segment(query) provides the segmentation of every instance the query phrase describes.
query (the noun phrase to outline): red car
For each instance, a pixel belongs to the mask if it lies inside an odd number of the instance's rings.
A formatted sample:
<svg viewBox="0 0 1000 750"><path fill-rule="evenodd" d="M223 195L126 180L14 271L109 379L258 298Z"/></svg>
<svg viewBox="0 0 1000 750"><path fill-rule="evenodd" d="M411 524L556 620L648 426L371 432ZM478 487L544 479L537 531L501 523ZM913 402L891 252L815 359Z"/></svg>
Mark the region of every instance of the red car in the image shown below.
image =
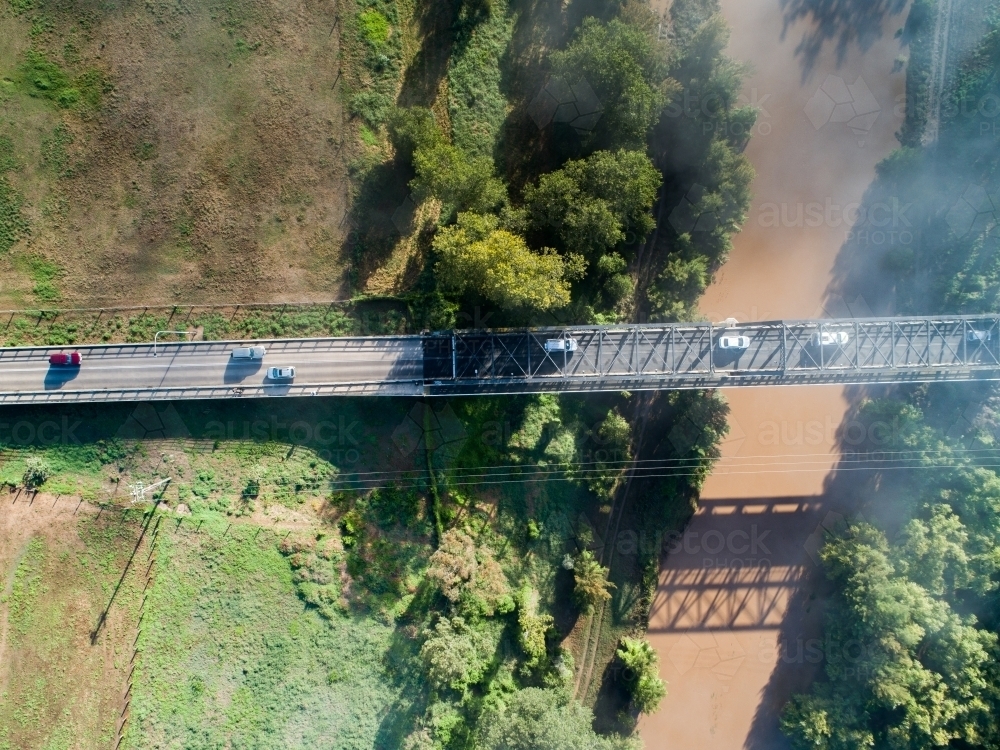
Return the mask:
<svg viewBox="0 0 1000 750"><path fill-rule="evenodd" d="M58 352L50 355L49 360L50 365L61 366L80 366L82 361L81 354L77 351L71 352Z"/></svg>

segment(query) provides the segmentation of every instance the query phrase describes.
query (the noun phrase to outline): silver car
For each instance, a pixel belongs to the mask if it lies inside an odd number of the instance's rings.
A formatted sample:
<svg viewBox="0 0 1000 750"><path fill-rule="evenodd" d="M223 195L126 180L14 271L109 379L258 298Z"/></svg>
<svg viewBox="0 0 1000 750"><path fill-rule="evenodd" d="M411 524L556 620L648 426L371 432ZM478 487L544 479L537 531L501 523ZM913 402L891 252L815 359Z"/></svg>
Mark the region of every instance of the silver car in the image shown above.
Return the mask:
<svg viewBox="0 0 1000 750"><path fill-rule="evenodd" d="M288 382L294 380L295 374L295 368L292 366L286 366L284 367L271 367L266 370L267 379L274 381L283 381Z"/></svg>
<svg viewBox="0 0 1000 750"><path fill-rule="evenodd" d="M849 334L845 331L822 331L813 335L812 342L814 346L831 346L835 345L840 346L846 345L849 341Z"/></svg>
<svg viewBox="0 0 1000 750"><path fill-rule="evenodd" d="M991 330L980 330L972 329L967 332L966 338L967 342L974 343L980 342L981 343L985 343L991 341Z"/></svg>
<svg viewBox="0 0 1000 750"><path fill-rule="evenodd" d="M262 359L266 352L265 347L258 345L254 346L244 347L237 347L231 350L231 359Z"/></svg>
<svg viewBox="0 0 1000 750"><path fill-rule="evenodd" d="M578 341L574 338L563 338L559 339L547 339L544 346L545 352L560 352L558 351L575 352L578 348Z"/></svg>

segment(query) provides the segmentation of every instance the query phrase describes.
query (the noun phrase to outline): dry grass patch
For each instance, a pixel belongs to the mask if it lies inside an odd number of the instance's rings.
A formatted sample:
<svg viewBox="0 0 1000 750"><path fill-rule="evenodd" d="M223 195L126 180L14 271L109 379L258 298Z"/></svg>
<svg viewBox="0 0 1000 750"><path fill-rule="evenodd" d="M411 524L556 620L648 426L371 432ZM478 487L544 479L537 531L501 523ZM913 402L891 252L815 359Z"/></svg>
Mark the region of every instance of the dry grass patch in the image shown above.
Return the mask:
<svg viewBox="0 0 1000 750"><path fill-rule="evenodd" d="M45 0L35 0L0 12L0 36L9 41L0 55L0 136L13 140L16 165L7 178L22 197L30 231L0 261L0 272L16 281L0 290L0 304L14 306L58 299L71 303L128 301L317 299L342 296L340 252L347 187L342 152L343 107L333 86L338 74L339 42L333 5L252 0L222 4L149 3L137 5L66 6ZM34 54L67 82L52 99L24 76ZM24 268L23 256L46 259L64 270L43 297ZM83 93L63 95L74 86Z"/></svg>

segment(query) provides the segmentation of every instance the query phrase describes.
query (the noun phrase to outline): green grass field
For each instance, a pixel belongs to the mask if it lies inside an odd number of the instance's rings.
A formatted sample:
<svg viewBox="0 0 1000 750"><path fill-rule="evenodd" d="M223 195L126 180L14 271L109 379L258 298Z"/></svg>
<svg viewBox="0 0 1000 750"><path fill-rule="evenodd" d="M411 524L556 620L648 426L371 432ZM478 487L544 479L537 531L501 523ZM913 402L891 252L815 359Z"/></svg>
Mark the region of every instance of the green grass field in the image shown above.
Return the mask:
<svg viewBox="0 0 1000 750"><path fill-rule="evenodd" d="M249 525L229 527L216 517L197 525L165 519L157 544L156 576L139 641L140 657L134 683L132 717L124 745L131 748L365 748L393 746L395 704L401 699L401 689L386 669L395 631L370 617L347 615L326 619L298 597L289 560L279 552L276 532Z"/></svg>

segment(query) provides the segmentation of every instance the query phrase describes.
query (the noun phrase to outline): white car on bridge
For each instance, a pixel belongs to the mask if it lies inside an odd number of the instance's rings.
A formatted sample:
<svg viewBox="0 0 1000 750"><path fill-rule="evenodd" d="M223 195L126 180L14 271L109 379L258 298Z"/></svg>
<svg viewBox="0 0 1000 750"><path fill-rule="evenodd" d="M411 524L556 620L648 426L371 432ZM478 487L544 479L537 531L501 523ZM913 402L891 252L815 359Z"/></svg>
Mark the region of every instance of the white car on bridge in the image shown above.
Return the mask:
<svg viewBox="0 0 1000 750"><path fill-rule="evenodd" d="M575 352L578 348L578 341L574 338L561 338L557 339L547 339L544 346L545 352L558 352L562 351L569 352Z"/></svg>
<svg viewBox="0 0 1000 750"><path fill-rule="evenodd" d="M231 359L262 359L266 353L265 346L255 345L254 346L238 347L231 350Z"/></svg>
<svg viewBox="0 0 1000 750"><path fill-rule="evenodd" d="M970 329L967 333L966 338L967 342L974 343L985 343L991 341L991 330L986 330Z"/></svg>
<svg viewBox="0 0 1000 750"><path fill-rule="evenodd" d="M266 372L268 380L288 382L294 380L295 374L295 368L291 366L287 366L283 367L269 367Z"/></svg>
<svg viewBox="0 0 1000 750"><path fill-rule="evenodd" d="M741 335L725 335L719 338L718 347L721 350L746 350L750 345L749 337Z"/></svg>
<svg viewBox="0 0 1000 750"><path fill-rule="evenodd" d="M814 346L834 346L832 345L842 346L847 344L849 340L849 334L845 331L822 331L813 335L812 342Z"/></svg>

